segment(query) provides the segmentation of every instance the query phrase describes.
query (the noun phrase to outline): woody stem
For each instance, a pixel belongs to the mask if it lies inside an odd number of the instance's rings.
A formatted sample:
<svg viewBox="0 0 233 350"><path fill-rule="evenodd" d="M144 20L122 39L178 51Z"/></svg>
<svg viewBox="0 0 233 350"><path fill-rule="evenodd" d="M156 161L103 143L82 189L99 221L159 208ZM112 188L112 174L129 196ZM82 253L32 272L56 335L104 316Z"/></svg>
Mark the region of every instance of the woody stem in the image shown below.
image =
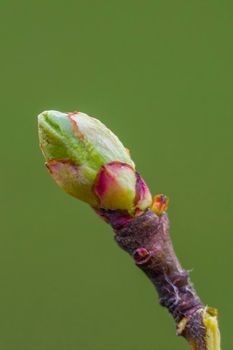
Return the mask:
<svg viewBox="0 0 233 350"><path fill-rule="evenodd" d="M112 226L115 233L115 239L119 246L132 256L136 264L148 277L155 287L159 296L160 304L168 309L176 322L177 334L182 336L186 339L193 350L220 350L220 344L219 337L214 340L207 337L214 338L216 334L211 334L209 327L205 321L205 316L212 317L217 320L215 316L210 314L206 307L202 304L188 277L188 272L183 269L174 251L169 233L169 223L167 215L165 213L160 216L148 209L145 213L124 224L119 224L119 221L114 218L114 213L105 211L104 215L108 220ZM216 332L218 332L218 326Z"/></svg>

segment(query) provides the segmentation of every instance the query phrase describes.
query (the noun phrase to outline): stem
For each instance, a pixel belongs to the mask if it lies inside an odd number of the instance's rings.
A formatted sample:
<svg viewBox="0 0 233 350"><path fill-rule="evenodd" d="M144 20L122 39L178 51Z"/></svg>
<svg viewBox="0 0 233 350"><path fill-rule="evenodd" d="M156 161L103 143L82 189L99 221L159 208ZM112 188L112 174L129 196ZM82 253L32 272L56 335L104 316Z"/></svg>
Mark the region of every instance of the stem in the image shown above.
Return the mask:
<svg viewBox="0 0 233 350"><path fill-rule="evenodd" d="M176 322L177 334L183 336L188 342L192 350L220 350L220 337L217 320L217 310L205 307L201 302L189 279L188 272L184 270L175 254L169 234L169 223L167 215L165 213L160 216L148 209L145 213L125 223L119 215L112 211L101 210L100 214L106 218L112 226L115 233L115 239L119 246L131 255L134 259L136 264L148 277L155 287L159 296L160 304L168 309Z"/></svg>

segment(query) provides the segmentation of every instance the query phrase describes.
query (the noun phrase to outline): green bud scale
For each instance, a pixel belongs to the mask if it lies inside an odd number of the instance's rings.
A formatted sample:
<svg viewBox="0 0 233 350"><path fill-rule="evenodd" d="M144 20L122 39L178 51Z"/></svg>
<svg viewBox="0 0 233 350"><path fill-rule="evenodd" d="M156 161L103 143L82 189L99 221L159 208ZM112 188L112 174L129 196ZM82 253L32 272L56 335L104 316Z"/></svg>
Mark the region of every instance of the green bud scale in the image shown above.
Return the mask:
<svg viewBox="0 0 233 350"><path fill-rule="evenodd" d="M56 111L45 111L38 116L39 136L41 149L45 158L47 167L51 175L60 187L62 187L69 194L89 204L97 210L101 209L108 210L117 210L126 211L129 215L134 216L144 212L152 203L152 198L149 190L146 184L139 174L136 172L134 163L131 158L128 151L114 134L102 123L97 119L80 112L68 113L63 113Z"/></svg>

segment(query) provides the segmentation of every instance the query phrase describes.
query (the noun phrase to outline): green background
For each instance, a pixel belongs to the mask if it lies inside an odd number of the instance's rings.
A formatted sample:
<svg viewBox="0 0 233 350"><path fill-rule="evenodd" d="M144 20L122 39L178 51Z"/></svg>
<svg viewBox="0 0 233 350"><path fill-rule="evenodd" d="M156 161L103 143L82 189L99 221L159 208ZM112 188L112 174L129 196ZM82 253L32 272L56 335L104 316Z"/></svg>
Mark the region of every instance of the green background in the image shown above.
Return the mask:
<svg viewBox="0 0 233 350"><path fill-rule="evenodd" d="M81 111L96 116L114 131L130 150L140 172L145 178L153 193L166 193L170 199L171 232L177 253L185 267L192 270L191 276L203 301L219 309L223 349L231 349L233 342L232 320L233 306L232 256L233 196L232 182L233 166L232 156L233 132L233 1L219 0L141 0L95 1L63 0L18 1L0 0L1 132L0 208L1 212L0 257L0 350L156 350L184 350L188 347L183 339L175 336L175 327L172 318L158 304L157 295L147 279L134 265L128 256L115 245L110 227L103 222L85 205L63 193L48 175L38 145L36 117L42 110Z"/></svg>

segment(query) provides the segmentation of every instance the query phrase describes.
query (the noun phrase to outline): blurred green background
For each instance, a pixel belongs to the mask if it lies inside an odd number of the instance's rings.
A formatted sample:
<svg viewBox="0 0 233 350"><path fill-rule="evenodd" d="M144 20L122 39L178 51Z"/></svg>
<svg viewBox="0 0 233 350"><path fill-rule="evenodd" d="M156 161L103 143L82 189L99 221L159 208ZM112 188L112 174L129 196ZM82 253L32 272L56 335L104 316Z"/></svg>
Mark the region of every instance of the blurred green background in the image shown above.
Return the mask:
<svg viewBox="0 0 233 350"><path fill-rule="evenodd" d="M65 111L79 110L98 117L117 134L130 150L139 170L150 186L153 193L165 192L170 198L171 233L177 253L185 267L192 270L191 276L203 301L219 309L223 349L230 349L233 343L232 320L233 304L232 257L233 195L232 183L233 167L232 157L233 133L233 6L232 1L202 0L89 1L69 0L12 1L0 0L1 84L1 143L0 154L2 163L0 175L1 217L0 256L0 348L6 350L156 350L186 350L187 346L184 340L175 336L174 322L164 309L160 307L153 287L125 253L115 245L110 227L105 224L85 205L63 193L47 174L38 145L36 116L43 110L54 109Z"/></svg>

